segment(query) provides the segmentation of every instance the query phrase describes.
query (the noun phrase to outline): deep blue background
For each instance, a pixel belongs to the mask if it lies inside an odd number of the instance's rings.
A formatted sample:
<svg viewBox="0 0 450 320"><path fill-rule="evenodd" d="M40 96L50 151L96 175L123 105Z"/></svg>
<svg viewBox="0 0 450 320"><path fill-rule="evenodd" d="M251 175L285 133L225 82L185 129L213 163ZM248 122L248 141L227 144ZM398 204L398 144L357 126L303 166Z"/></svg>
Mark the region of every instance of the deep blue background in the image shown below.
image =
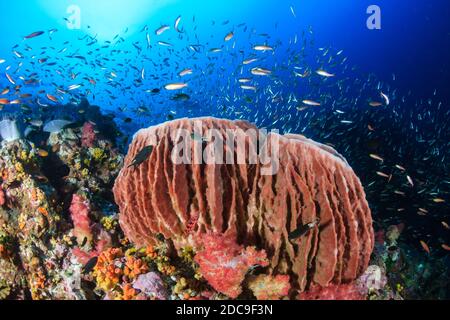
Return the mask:
<svg viewBox="0 0 450 320"><path fill-rule="evenodd" d="M269 0L180 0L160 1L144 0L112 1L18 0L18 1L0 1L0 10L4 13L0 22L2 33L0 44L0 59L10 55L12 46L22 41L22 37L34 31L55 28L60 29L58 37L71 41L85 31L68 31L64 25L65 10L69 4L79 4L83 11L83 27L90 25L93 34L99 31L122 29L124 23L131 21L127 26L132 30L140 30L144 24L149 24L151 31L162 23L170 24L180 14L187 18L196 15L197 33L207 35L215 31L210 29L212 19L221 22L228 19L232 25L244 22L261 32L267 32L275 38L283 38L290 30L313 25L318 46L331 46L345 50L351 64L358 66L367 73L371 72L384 81L392 81L392 74L396 75L396 82L392 84L405 92L411 90L418 99L427 99L437 88L439 97L445 101L449 101L448 89L450 68L449 62L450 52L449 30L450 2L445 0L286 0L279 1ZM371 31L366 28L366 8L372 4L378 4L382 10L382 31ZM295 9L298 19L293 19L290 9L291 4ZM279 22L279 27L276 32L273 25ZM187 19L183 23L191 23Z"/></svg>

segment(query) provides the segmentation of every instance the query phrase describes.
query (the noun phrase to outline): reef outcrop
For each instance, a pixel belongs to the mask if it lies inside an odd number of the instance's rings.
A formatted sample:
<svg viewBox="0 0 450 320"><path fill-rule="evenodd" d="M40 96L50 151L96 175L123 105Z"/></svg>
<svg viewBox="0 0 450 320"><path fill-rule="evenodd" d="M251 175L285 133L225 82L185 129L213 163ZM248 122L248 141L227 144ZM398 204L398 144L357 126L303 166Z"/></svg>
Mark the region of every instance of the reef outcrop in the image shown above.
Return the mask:
<svg viewBox="0 0 450 320"><path fill-rule="evenodd" d="M265 251L269 263L264 272L268 275L288 275L293 292L302 292L311 287L335 285L350 283L362 275L368 266L374 243L371 213L360 181L344 158L332 148L315 142L299 135L266 134L247 122L223 120L211 118L177 120L139 131L135 136L125 160L125 164L115 183L114 192L116 201L120 208L120 224L128 238L140 246L153 245L160 235L171 240L178 250L190 246L202 251L202 240L205 234L223 235L228 238L232 237L239 246L252 247Z"/></svg>

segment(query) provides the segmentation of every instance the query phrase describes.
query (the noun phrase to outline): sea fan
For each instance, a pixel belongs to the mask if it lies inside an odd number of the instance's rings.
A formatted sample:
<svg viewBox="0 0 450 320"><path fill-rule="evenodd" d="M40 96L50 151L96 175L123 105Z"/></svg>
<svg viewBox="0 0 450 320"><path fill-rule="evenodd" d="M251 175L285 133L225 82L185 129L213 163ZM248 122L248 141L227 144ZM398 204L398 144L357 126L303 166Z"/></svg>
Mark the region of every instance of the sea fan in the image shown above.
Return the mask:
<svg viewBox="0 0 450 320"><path fill-rule="evenodd" d="M17 120L9 118L4 118L0 123L0 135L2 139L8 142L11 142L17 140L21 138L21 133L18 126L17 121Z"/></svg>

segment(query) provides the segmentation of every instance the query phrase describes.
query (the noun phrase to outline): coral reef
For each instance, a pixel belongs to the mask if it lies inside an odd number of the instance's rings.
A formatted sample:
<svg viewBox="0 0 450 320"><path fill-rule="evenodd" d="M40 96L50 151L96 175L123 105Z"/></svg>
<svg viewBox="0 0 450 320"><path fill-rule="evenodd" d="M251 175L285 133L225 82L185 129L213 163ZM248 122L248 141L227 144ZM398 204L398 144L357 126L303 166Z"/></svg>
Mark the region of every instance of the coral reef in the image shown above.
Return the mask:
<svg viewBox="0 0 450 320"><path fill-rule="evenodd" d="M367 269L374 242L371 214L360 182L344 159L330 147L318 144L301 136L272 134L265 136L256 128L249 123L209 118L178 120L140 131L136 134L114 188L115 199L120 208L120 223L126 235L139 246L152 245L159 234L172 241L177 249L192 245L195 251L201 250L202 238L205 233L223 234L226 238L233 237L238 244L247 247L255 246L266 253L269 260L267 275L289 275L293 291L303 291L315 285L326 287L331 284L349 283L358 278ZM269 154L279 146L279 170L272 175L266 175L261 172L269 167L259 159L255 164L250 163L251 151L255 149L254 135L265 138ZM223 141L221 149L227 159L237 160L240 156L244 160L237 165L225 164L216 161L199 164L198 159L205 150L214 161L214 148L218 145L212 142ZM192 152L188 162L174 163L172 157L173 150L183 141ZM316 221L320 222L309 231L292 238L291 233ZM214 283L213 287L234 297L240 290L223 290L221 285ZM213 138L202 135L210 129L215 129L219 132ZM141 159L147 146L152 146L152 151L146 159ZM179 132L187 132L188 141L184 142ZM235 136L230 138L230 129Z"/></svg>
<svg viewBox="0 0 450 320"><path fill-rule="evenodd" d="M203 299L360 299L383 300L445 296L441 284L450 283L444 268L433 268L429 254L411 255L409 246L402 241L403 223L378 230L372 258L368 260L374 238L370 225L371 219L358 181L347 164L334 150L298 136L280 136L280 170L273 176L261 175L264 164L244 165L172 165L169 155L176 139L173 128L191 128L192 121L182 120L153 128L138 134L125 160L102 128L113 128L108 119L100 119L96 111L85 105L86 114L96 114L96 124L88 119L48 134L43 142L21 139L1 141L0 158L0 299L196 300ZM210 119L205 122L208 128L257 129L246 123ZM210 144L205 137L186 130L193 143L205 150ZM121 210L120 219L112 190L113 183L122 169L115 187L116 198ZM276 136L268 135L268 141L272 144ZM247 148L246 157L251 144L244 139ZM138 155L148 145L154 146ZM240 138L249 138L241 132Z"/></svg>
<svg viewBox="0 0 450 320"><path fill-rule="evenodd" d="M51 134L47 141L39 142L39 148L32 140L20 139L22 135L14 130L15 139L9 139L8 130L3 130L0 153L0 298L17 299L86 299L89 293L82 288L83 278L82 269L86 259L80 262L75 254L88 252L92 258L108 247L113 237L118 241L117 228L112 228L108 231L102 229L100 219L114 212L111 190L112 184L123 160L122 155L113 148L113 142L106 140L97 140L96 144L105 156L100 156L93 150L82 146L81 128L61 128ZM96 177L89 177L77 171L75 159L95 173ZM100 210L98 205L93 208L88 206L91 197L103 206ZM61 166L66 168L64 178L58 170ZM111 212L104 209L110 208Z"/></svg>

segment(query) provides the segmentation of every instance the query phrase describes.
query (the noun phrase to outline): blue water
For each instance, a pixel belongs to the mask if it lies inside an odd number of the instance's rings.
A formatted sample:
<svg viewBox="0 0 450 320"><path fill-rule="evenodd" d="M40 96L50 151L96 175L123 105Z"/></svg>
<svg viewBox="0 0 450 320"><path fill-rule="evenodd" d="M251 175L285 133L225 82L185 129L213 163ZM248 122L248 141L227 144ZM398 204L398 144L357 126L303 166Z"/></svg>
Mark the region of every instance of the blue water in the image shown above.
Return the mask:
<svg viewBox="0 0 450 320"><path fill-rule="evenodd" d="M405 1L378 0L374 1L333 0L269 1L248 0L244 1L234 0L220 1L182 0L153 1L149 0L115 1L100 0L96 1L19 0L0 2L0 10L5 13L0 21L2 36L0 43L0 56L4 58L10 55L12 46L21 42L22 37L36 30L60 29L55 38L74 42L86 32L92 35L99 33L103 40L110 39L116 34L122 32L125 28L129 28L128 37L132 38L144 25L148 24L152 32L162 23L173 24L173 20L180 14L184 17L184 25L192 25L191 17L196 15L197 35L206 39L211 35L218 35L222 28L211 28L211 21L215 20L220 25L222 21L230 20L230 25L221 30L229 30L229 26L243 22L261 33L268 32L273 38L286 39L299 29L312 25L318 45L328 46L343 49L351 62L367 72L373 72L382 80L392 79L392 73L397 76L395 85L405 90L412 90L418 98L426 98L437 88L442 98L448 99L446 86L449 82L449 59L450 53L448 17L450 13L448 1L443 0L423 1L419 0ZM62 17L67 17L66 10L70 4L78 4L82 10L82 30L77 31L68 30ZM366 8L372 4L378 4L382 10L382 30L372 31L366 28ZM28 42L31 47L41 46L45 41L42 37ZM291 4L294 8L298 17L294 19L290 11ZM279 30L274 30L274 23L279 23Z"/></svg>

